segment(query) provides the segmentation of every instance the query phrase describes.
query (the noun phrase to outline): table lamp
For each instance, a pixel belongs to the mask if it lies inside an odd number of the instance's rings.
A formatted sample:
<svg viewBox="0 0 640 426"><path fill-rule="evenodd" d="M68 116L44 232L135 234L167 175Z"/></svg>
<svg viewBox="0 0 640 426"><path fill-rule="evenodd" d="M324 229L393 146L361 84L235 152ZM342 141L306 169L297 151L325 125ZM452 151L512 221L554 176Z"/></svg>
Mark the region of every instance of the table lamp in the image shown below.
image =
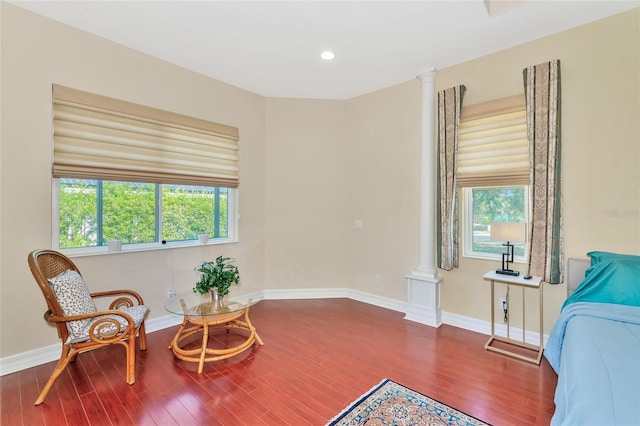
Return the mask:
<svg viewBox="0 0 640 426"><path fill-rule="evenodd" d="M523 222L496 222L490 224L490 237L491 241L499 241L506 242L506 244L502 244L507 247L506 253L502 253L502 268L497 270L496 273L501 274L515 276L519 276L519 271L515 271L509 268L509 263L514 262L514 246L510 242L524 242L526 239L526 224Z"/></svg>

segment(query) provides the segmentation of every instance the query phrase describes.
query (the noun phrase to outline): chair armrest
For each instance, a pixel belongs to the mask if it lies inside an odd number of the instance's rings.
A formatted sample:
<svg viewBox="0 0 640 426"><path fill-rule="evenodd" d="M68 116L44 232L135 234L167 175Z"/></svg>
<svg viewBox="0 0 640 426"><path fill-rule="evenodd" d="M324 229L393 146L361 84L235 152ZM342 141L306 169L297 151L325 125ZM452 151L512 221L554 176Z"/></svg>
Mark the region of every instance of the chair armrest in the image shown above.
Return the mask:
<svg viewBox="0 0 640 426"><path fill-rule="evenodd" d="M45 320L50 322L57 323L65 323L80 320L84 320L98 317L108 315L116 315L125 318L130 325L136 325L132 318L129 314L120 310L115 310L111 310L99 311L91 313L78 315L68 316L53 316L49 310L44 315Z"/></svg>
<svg viewBox="0 0 640 426"><path fill-rule="evenodd" d="M96 298L127 295L136 299L138 305L143 305L144 303L142 297L136 292L132 290L120 289L122 290L114 290L99 292L90 293L91 298ZM135 305L134 304L130 297L118 297L110 304L109 309L116 309L122 306L130 307Z"/></svg>
<svg viewBox="0 0 640 426"><path fill-rule="evenodd" d="M135 323L132 317L127 313L120 310L106 310L88 314L69 316L57 316L51 315L51 311L47 311L44 316L46 321L57 323L67 323L73 321L90 319L91 318L102 317L93 322L90 327L86 336L86 340L82 339L74 342L82 345L87 341L102 344L110 344L121 340L132 333L135 335ZM125 318L127 325L123 326L118 320L113 318L113 316Z"/></svg>

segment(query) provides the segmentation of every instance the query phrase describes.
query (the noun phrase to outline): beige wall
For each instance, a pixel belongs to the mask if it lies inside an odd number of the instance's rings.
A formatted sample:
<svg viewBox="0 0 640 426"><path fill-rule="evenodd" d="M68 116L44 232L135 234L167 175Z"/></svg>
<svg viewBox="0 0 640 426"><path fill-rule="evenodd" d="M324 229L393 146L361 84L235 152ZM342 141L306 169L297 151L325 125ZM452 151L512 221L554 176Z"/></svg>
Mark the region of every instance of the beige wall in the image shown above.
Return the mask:
<svg viewBox="0 0 640 426"><path fill-rule="evenodd" d="M338 288L345 287L399 300L406 300L406 275L417 266L419 212L420 83L416 80L347 101L267 99L266 138L267 142L266 165L267 198L266 243L267 287L272 288ZM355 229L355 219L363 222L363 229ZM380 284L375 284L375 276L380 276Z"/></svg>
<svg viewBox="0 0 640 426"><path fill-rule="evenodd" d="M237 258L243 281L262 286L264 278L265 191L264 174L264 120L265 100L261 97L142 54L39 16L2 2L2 64L1 195L2 201L0 286L2 294L0 316L2 357L57 343L56 332L41 319L46 307L27 266L27 253L33 249L51 247L52 224L51 213L51 84L55 83L238 127L240 132L241 187L239 191L240 227L240 242L236 244L74 258L93 290L123 287L138 290L151 308L151 318L166 315L163 304L168 288L186 290L192 287L198 275L191 269L200 261L223 253Z"/></svg>
<svg viewBox="0 0 640 426"><path fill-rule="evenodd" d="M589 250L606 250L640 254L640 9L626 13L438 71L437 90L460 84L467 86L464 106L523 92L522 68L554 59L561 60L563 217L564 227L565 257L585 257ZM477 318L489 319L486 304L477 302L487 300L487 285L479 278L485 271L497 267L496 263L461 258L459 270L443 273L443 310ZM566 293L565 284L555 286L545 285L545 331L550 331Z"/></svg>
<svg viewBox="0 0 640 426"><path fill-rule="evenodd" d="M350 126L350 197L352 201L351 220L348 235L352 235L352 277L351 288L399 300L406 301L406 276L418 266L420 190L420 179L421 85L417 79L347 101ZM359 231L354 229L353 219L363 219L363 228ZM375 285L375 275L381 278L381 284Z"/></svg>
<svg viewBox="0 0 640 426"><path fill-rule="evenodd" d="M55 332L41 320L45 305L27 268L26 255L32 248L51 246L51 83L56 83L236 126L241 135L240 243L221 246L76 258L92 289L99 290L121 285L139 290L152 308L152 318L164 315L163 302L168 288L189 289L194 282L193 264L221 253L237 257L245 281L264 288L302 289L347 287L399 300L406 300L405 274L410 273L418 264L420 108L420 82L415 80L346 101L266 99L144 55L30 13L1 2L2 92L0 241L1 358L56 343ZM640 10L628 13L437 72L438 89L458 84L467 85L466 105L521 92L523 67L555 58L562 60L565 255L582 257L590 249L640 253L640 163L640 67L638 63ZM488 321L489 287L481 278L483 273L498 266L496 262L462 259L460 269L444 274L442 303L444 311ZM545 330L549 330L556 317L566 289L561 285L545 287ZM354 229L355 219L363 219L363 230ZM611 212L631 212L626 216L607 215ZM381 275L381 285L375 285L374 276Z"/></svg>
<svg viewBox="0 0 640 426"><path fill-rule="evenodd" d="M276 99L268 99L266 111L266 172L265 177L267 189L266 212L266 261L267 269L266 282L268 288L305 288L348 287L350 280L350 202L348 189L351 176L348 165L348 150L349 142L346 138L347 121L344 112L344 103L339 101Z"/></svg>

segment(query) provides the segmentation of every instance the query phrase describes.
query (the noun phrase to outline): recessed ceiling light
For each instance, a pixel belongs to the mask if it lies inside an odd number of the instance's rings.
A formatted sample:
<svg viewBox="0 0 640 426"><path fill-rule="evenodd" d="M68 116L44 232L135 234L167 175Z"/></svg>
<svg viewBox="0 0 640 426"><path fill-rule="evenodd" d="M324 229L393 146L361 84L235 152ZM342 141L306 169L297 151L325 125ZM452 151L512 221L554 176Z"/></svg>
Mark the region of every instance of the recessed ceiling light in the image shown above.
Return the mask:
<svg viewBox="0 0 640 426"><path fill-rule="evenodd" d="M332 60L335 58L335 54L331 51L327 50L328 51L323 51L320 56L324 60L328 60L326 61Z"/></svg>

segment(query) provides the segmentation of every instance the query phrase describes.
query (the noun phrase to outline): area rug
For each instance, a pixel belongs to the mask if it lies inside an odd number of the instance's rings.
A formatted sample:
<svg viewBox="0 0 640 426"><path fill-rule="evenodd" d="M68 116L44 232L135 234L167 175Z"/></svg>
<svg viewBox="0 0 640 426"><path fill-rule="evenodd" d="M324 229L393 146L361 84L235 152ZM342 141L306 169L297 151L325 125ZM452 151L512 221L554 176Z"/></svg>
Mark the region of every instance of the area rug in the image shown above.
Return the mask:
<svg viewBox="0 0 640 426"><path fill-rule="evenodd" d="M329 422L326 426L362 425L373 426L394 425L403 426L414 425L418 426L445 425L467 426L488 425L478 419L457 410L449 406L390 380L385 378L381 383L362 396Z"/></svg>

